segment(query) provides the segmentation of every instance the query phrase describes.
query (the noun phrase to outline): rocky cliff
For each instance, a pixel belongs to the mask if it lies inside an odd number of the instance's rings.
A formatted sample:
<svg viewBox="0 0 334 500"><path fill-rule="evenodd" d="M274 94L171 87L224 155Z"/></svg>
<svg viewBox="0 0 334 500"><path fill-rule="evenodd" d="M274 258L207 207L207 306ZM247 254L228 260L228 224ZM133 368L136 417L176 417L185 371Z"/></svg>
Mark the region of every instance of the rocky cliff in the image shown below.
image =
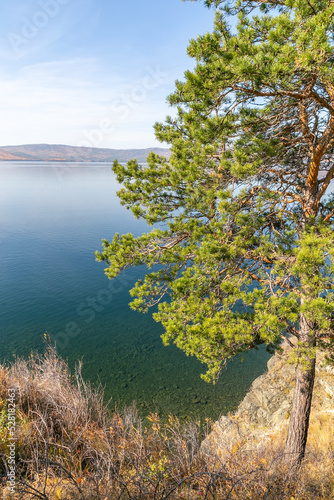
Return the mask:
<svg viewBox="0 0 334 500"><path fill-rule="evenodd" d="M222 454L228 453L236 445L258 445L265 442L274 435L285 436L291 409L294 386L294 380L295 366L288 363L290 347L285 343L282 354L276 353L267 363L268 371L254 381L249 391L233 415L223 416L214 424L212 432L203 443L203 449L209 450L213 447ZM325 413L329 419L334 412L334 367L324 364L324 355L320 353L317 360L316 377L313 396L311 418Z"/></svg>

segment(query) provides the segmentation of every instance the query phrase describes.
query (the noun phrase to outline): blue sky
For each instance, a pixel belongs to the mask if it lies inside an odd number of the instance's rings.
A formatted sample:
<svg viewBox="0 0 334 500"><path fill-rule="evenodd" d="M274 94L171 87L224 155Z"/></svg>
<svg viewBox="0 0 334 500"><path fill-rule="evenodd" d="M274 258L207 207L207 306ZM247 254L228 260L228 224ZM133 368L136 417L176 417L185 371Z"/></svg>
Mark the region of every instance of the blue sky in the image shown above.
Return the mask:
<svg viewBox="0 0 334 500"><path fill-rule="evenodd" d="M194 63L187 55L186 50L189 40L211 29L215 11L206 9L201 2L182 2L178 0L128 0L124 2L111 0L2 0L0 26L0 91L2 111L0 130L0 146L39 143L63 144L98 147L119 148L142 148L161 145L154 139L153 124L157 121L163 121L165 116L174 112L166 103L166 96L173 91L175 79L182 79L185 70L192 67Z"/></svg>

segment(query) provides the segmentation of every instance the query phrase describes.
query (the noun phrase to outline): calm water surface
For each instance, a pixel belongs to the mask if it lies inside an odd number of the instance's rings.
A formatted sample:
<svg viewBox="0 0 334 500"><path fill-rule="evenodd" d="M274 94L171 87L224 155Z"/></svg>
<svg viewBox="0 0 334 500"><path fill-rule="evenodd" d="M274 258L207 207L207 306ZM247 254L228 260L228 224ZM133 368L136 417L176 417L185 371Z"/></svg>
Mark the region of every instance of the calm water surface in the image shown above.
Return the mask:
<svg viewBox="0 0 334 500"><path fill-rule="evenodd" d="M94 383L100 381L105 387L106 393L115 403L130 404L134 399L143 414L158 410L164 418L171 412L181 417L209 417L214 418L235 408L243 397L254 378L265 372L268 355L262 350L250 352L242 363L239 359L232 361L215 387L200 380L200 374L206 370L196 359L187 357L174 346L164 347L160 338L162 327L153 321L150 313L143 315L130 310L128 304L131 299L128 292L132 285L145 271L141 268L132 269L116 280L109 281L104 274L104 264L95 262L94 251L101 249L101 238L111 239L115 232L131 232L137 235L150 229L141 221L136 221L130 212L120 205L115 191L119 188L110 166L98 164L69 164L0 162L1 197L0 202L0 358L10 360L16 355L27 356L33 350L44 351L43 335L46 331L57 344L59 352L73 367L76 361L83 359L83 374Z"/></svg>

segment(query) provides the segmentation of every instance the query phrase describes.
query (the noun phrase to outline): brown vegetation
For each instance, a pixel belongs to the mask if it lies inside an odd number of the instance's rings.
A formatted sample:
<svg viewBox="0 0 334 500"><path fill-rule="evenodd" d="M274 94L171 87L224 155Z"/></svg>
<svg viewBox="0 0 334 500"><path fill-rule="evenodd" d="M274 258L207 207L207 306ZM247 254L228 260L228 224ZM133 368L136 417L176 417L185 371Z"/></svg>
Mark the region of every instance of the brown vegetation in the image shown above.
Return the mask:
<svg viewBox="0 0 334 500"><path fill-rule="evenodd" d="M124 499L192 499L288 499L309 500L334 498L333 452L334 446L334 432L328 414L314 414L311 424L309 449L301 469L288 468L282 459L283 437L277 436L263 446L238 443L222 458L200 446L201 442L210 429L209 422L204 426L194 422L182 424L172 416L163 425L156 414L150 414L144 422L139 418L135 406L111 412L104 404L102 388L94 389L82 379L79 364L73 377L66 364L50 346L43 356L35 355L28 360L16 360L10 367L0 366L0 473L2 484L0 488L4 498L58 500L64 499L99 500ZM16 391L16 493L12 496L7 483L7 445L9 441L7 401L8 388Z"/></svg>

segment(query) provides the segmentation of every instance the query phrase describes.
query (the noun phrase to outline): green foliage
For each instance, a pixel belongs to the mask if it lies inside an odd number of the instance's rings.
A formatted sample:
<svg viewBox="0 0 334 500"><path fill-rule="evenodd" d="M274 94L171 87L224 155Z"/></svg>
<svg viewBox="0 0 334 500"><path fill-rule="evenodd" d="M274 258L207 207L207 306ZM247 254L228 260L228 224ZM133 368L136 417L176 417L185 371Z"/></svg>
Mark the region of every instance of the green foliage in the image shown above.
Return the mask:
<svg viewBox="0 0 334 500"><path fill-rule="evenodd" d="M1 442L7 444L6 440L8 433L7 427L8 421L7 405L7 401L5 400L0 400L0 436Z"/></svg>
<svg viewBox="0 0 334 500"><path fill-rule="evenodd" d="M330 347L333 312L333 199L326 194L334 172L329 161L334 141L333 3L329 1L304 2L291 0L220 2L206 0L205 5L219 5L213 31L191 41L187 53L197 61L196 69L186 72L184 81L177 81L175 91L169 98L170 104L177 107L177 118L167 117L165 124L155 124L156 138L171 144L172 157L168 160L151 153L147 166L131 161L125 166L115 161L113 168L122 187L118 194L122 204L153 227L152 231L137 238L130 234L114 237L111 242L103 240L103 251L96 254L98 259L107 262L106 274L111 278L130 266L145 264L151 272L134 286L132 308L143 311L159 303L154 318L165 327L164 343L174 342L189 355L194 355L209 367L205 380L215 380L227 359L263 343L270 349L277 349L283 336L294 335L299 339L300 318L304 317L310 323L309 341L302 345L312 359L315 344ZM237 28L229 28L229 16L237 13Z"/></svg>

